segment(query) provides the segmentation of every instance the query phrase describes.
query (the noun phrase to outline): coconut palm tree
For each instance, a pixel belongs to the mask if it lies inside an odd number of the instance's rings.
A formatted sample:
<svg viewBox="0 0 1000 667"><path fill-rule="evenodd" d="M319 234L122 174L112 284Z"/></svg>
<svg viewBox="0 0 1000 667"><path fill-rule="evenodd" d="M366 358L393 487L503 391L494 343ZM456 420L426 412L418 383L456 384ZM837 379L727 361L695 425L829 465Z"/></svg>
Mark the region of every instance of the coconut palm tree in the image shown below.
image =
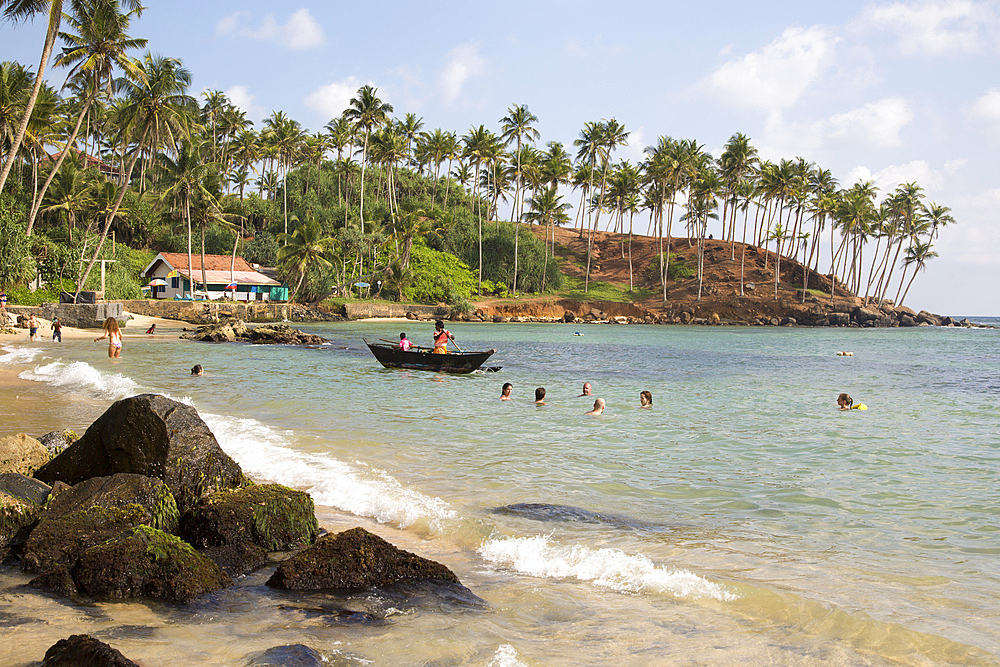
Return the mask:
<svg viewBox="0 0 1000 667"><path fill-rule="evenodd" d="M719 160L720 175L724 184L725 191L723 202L722 224L724 238L726 231L727 214L736 207L738 196L737 192L739 185L753 170L758 161L758 153L756 148L751 145L748 137L741 133L735 133L728 141ZM731 246L731 259L735 259L735 213L730 220L729 231L729 238Z"/></svg>
<svg viewBox="0 0 1000 667"><path fill-rule="evenodd" d="M522 180L521 157L522 142L533 144L540 136L538 131L533 125L538 122L538 118L528 109L527 104L509 106L507 113L500 121L502 131L501 138L506 145L515 144L515 150L514 157L516 162L515 181L515 187L511 218L515 224L515 243L512 294L517 295L518 251L519 229L517 225L523 214L523 195L521 191Z"/></svg>
<svg viewBox="0 0 1000 667"><path fill-rule="evenodd" d="M29 70L17 62L11 61L1 61L0 66L0 149L5 155L14 144L21 119L24 117L25 111L35 78Z"/></svg>
<svg viewBox="0 0 1000 667"><path fill-rule="evenodd" d="M35 198L29 215L26 233L30 237L38 210L48 188L69 152L73 150L81 126L92 105L101 93L110 99L113 93L113 69L120 68L129 79L140 79L144 74L138 62L126 54L128 50L145 47L147 40L131 38L127 33L132 17L140 15L142 9L121 13L118 0L92 0L88 2L75 3L73 14L67 17L67 21L76 34L62 31L59 35L67 45L54 63L58 66L70 67L67 80L78 77L84 81L85 93L76 123L49 175Z"/></svg>
<svg viewBox="0 0 1000 667"><path fill-rule="evenodd" d="M908 248L903 261L905 266L914 265L914 270L900 300L898 305L902 305L914 280L919 272L926 268L926 262L933 258L938 257L938 253L931 251L931 240L924 242L918 242Z"/></svg>
<svg viewBox="0 0 1000 667"><path fill-rule="evenodd" d="M290 300L294 301L295 297L300 289L305 277L312 268L327 268L333 265L327 257L332 254L336 242L334 238L325 236L318 222L313 219L306 223L299 225L291 235L285 234L280 235L283 246L278 252L278 260L283 267L291 273L299 275L299 279L292 293Z"/></svg>
<svg viewBox="0 0 1000 667"><path fill-rule="evenodd" d="M344 114L346 118L353 122L356 127L364 133L364 142L362 152L361 194L359 217L363 234L365 221L363 213L364 205L365 175L369 141L372 130L383 125L388 122L389 116L393 111L392 105L384 102L377 97L377 90L368 84L359 89L355 97L351 99L349 108L345 110Z"/></svg>
<svg viewBox="0 0 1000 667"><path fill-rule="evenodd" d="M287 175L291 166L296 159L303 133L302 127L298 122L291 119L282 111L273 111L271 115L263 121L264 128L262 133L265 141L269 142L275 149L282 175L284 226L284 232L287 239L288 229L287 182Z"/></svg>
<svg viewBox="0 0 1000 667"><path fill-rule="evenodd" d="M478 264L478 282L477 293L482 294L482 201L479 195L479 190L481 167L494 153L494 148L497 142L496 136L481 124L478 128L474 127L462 139L464 145L463 158L471 163L475 169L473 180L474 190L473 195L476 203L478 224L478 247L479 251Z"/></svg>
<svg viewBox="0 0 1000 667"><path fill-rule="evenodd" d="M46 212L61 212L66 214L69 246L73 246L73 232L77 217L95 203L93 197L95 181L93 177L94 171L86 169L82 159L79 155L75 154L65 162L64 168L54 182L54 187L48 192L44 202L45 206L42 210Z"/></svg>
<svg viewBox="0 0 1000 667"><path fill-rule="evenodd" d="M554 228L556 224L562 225L569 221L569 217L566 211L571 205L562 201L562 196L558 194L556 187L549 187L527 201L530 208L526 216L527 220L543 225L548 224L552 235L552 244L554 249ZM544 258L541 291L544 292L547 273L547 265L549 253L547 248Z"/></svg>

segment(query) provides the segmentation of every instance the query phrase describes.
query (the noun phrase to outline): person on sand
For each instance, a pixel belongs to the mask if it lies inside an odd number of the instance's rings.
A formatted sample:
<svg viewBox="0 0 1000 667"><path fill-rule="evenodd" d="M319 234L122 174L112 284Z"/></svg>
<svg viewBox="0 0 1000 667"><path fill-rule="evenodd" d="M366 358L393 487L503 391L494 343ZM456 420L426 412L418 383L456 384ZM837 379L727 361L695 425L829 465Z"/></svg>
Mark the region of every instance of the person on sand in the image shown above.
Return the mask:
<svg viewBox="0 0 1000 667"><path fill-rule="evenodd" d="M604 412L605 406L605 400L601 398L596 398L593 409L585 413L584 412L585 416L595 416L600 415Z"/></svg>
<svg viewBox="0 0 1000 667"><path fill-rule="evenodd" d="M546 405L545 399L546 391L544 387L538 387L535 391L535 404L540 405Z"/></svg>
<svg viewBox="0 0 1000 667"><path fill-rule="evenodd" d="M62 342L62 334L61 336L62 325L58 317L54 317L51 324L52 334L52 340L55 342Z"/></svg>
<svg viewBox="0 0 1000 667"><path fill-rule="evenodd" d="M29 318L28 322L29 334L29 341L36 341L40 340L38 333L39 323L35 316L32 314Z"/></svg>
<svg viewBox="0 0 1000 667"><path fill-rule="evenodd" d="M450 340L454 341L454 336L446 329L444 327L443 321L437 320L435 324L435 331L433 336L434 342L433 354L448 354L447 345L448 341Z"/></svg>
<svg viewBox="0 0 1000 667"><path fill-rule="evenodd" d="M409 351L413 344L407 339L405 332L400 334L400 338L399 347L401 351Z"/></svg>
<svg viewBox="0 0 1000 667"><path fill-rule="evenodd" d="M508 382L503 384L501 392L500 400L507 401L511 400L512 384Z"/></svg>
<svg viewBox="0 0 1000 667"><path fill-rule="evenodd" d="M204 375L204 370L202 365L198 364L192 367L191 372L191 376L200 376Z"/></svg>
<svg viewBox="0 0 1000 667"><path fill-rule="evenodd" d="M653 399L650 391L645 390L640 393L640 408L652 408Z"/></svg>
<svg viewBox="0 0 1000 667"><path fill-rule="evenodd" d="M154 323L146 330L145 334L154 334L155 332L156 327L156 323Z"/></svg>
<svg viewBox="0 0 1000 667"><path fill-rule="evenodd" d="M109 343L108 354L109 358L120 358L122 346L122 337L118 322L114 317L108 317L103 324L103 329L104 333L101 337L93 339L96 342L108 337Z"/></svg>
<svg viewBox="0 0 1000 667"><path fill-rule="evenodd" d="M590 382L584 382L582 389L583 393L581 393L578 397L592 396L592 386Z"/></svg>

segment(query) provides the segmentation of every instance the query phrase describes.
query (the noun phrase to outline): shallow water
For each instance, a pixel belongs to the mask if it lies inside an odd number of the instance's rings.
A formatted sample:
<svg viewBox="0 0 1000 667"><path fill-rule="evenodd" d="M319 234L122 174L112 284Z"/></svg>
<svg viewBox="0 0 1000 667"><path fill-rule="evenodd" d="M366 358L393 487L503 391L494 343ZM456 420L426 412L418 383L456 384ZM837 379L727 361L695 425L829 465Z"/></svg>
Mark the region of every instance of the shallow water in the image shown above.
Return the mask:
<svg viewBox="0 0 1000 667"><path fill-rule="evenodd" d="M106 634L120 625L148 628L111 643L151 664L240 664L247 654L281 643L306 643L340 661L421 664L733 664L991 664L1000 661L1000 440L996 427L1000 373L1000 331L956 329L831 329L457 324L450 327L464 349L499 348L488 364L504 366L500 373L455 377L379 368L360 338L398 338L400 324L351 323L304 326L334 341L322 349L204 344L128 335L123 359L114 363L87 342L4 346L0 362L32 382L17 401L40 409L0 408L30 432L84 427L117 398L143 391L161 392L196 405L225 448L250 474L311 491L330 526L375 525L390 541L445 563L490 606L482 609L423 606L394 610L378 626L347 625L326 615L286 609L290 601L262 588L259 575L190 609L134 604L85 607L57 602L19 586L27 577L8 569L1 579L6 611L46 622L3 623L0 635L17 640L19 661L39 660L46 647L83 623ZM609 406L600 418L583 417L593 400L576 397L586 379ZM833 402L841 390L869 406L867 411L838 412ZM430 339L427 325L406 323L411 340ZM537 505L532 512L494 512L517 502ZM653 410L637 407L642 388L654 393ZM514 384L514 401L497 401L503 381ZM534 387L546 386L548 406L533 405ZM204 378L187 374L194 362L206 366Z"/></svg>

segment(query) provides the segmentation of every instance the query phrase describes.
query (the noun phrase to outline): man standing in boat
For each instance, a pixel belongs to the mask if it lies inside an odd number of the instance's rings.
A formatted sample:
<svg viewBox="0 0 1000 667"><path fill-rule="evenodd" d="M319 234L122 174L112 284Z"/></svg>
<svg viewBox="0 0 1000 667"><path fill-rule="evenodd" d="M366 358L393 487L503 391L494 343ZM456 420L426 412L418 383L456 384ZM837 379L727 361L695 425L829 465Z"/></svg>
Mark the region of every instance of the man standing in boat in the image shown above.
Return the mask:
<svg viewBox="0 0 1000 667"><path fill-rule="evenodd" d="M433 354L448 354L447 345L448 341L450 340L454 341L454 336L447 330L444 327L443 321L437 320L435 324L434 341L434 345Z"/></svg>

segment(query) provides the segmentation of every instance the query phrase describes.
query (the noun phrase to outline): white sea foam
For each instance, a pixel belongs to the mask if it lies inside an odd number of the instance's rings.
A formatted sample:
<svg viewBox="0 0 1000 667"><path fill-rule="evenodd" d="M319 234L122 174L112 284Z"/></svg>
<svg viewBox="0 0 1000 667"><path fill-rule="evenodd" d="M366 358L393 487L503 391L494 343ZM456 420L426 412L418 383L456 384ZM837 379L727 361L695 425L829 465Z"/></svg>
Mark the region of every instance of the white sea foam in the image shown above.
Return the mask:
<svg viewBox="0 0 1000 667"><path fill-rule="evenodd" d="M491 659L487 664L487 667L526 667L527 663L519 659L515 648L507 643L499 646Z"/></svg>
<svg viewBox="0 0 1000 667"><path fill-rule="evenodd" d="M594 549L579 545L565 546L552 544L549 536L489 539L478 549L485 561L536 577L571 578L624 592L651 592L669 594L679 598L696 599L709 598L724 601L734 600L737 596L718 584L685 570L670 570L656 565L646 556L629 555L617 549L606 548Z"/></svg>
<svg viewBox="0 0 1000 667"><path fill-rule="evenodd" d="M29 363L42 353L42 349L38 348L9 346L5 345L0 348L5 353L0 356L0 365L11 365L23 363Z"/></svg>
<svg viewBox="0 0 1000 667"><path fill-rule="evenodd" d="M382 523L391 523L405 528L424 521L432 531L440 530L442 522L457 518L457 513L439 498L428 496L406 487L386 472L362 463L347 463L326 455L296 451L288 440L290 436L253 419L231 417L202 413L202 417L209 426L225 451L236 459L247 474L293 487L307 490L318 504L330 506L358 515L372 518Z"/></svg>
<svg viewBox="0 0 1000 667"><path fill-rule="evenodd" d="M116 400L138 393L139 385L133 379L119 373L107 373L99 370L85 362L78 361L67 363L55 361L20 373L18 377L28 380L48 383L55 386L94 392L104 398Z"/></svg>

